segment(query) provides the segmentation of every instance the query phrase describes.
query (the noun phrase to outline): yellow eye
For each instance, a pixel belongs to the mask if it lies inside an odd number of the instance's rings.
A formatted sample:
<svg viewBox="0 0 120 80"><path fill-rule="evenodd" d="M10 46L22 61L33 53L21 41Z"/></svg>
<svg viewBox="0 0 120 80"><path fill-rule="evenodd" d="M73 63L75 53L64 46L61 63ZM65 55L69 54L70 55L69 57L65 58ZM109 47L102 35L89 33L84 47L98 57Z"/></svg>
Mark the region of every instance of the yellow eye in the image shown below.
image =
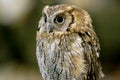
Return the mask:
<svg viewBox="0 0 120 80"><path fill-rule="evenodd" d="M54 21L56 23L60 24L64 23L64 17L60 15L58 17L57 15Z"/></svg>

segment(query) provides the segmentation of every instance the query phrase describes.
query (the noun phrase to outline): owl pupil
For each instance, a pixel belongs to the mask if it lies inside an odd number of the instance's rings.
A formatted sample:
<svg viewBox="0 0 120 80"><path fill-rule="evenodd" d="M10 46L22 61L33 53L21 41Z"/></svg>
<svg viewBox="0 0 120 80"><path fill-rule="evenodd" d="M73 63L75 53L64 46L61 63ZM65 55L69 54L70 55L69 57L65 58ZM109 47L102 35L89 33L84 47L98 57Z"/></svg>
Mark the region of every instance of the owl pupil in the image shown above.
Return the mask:
<svg viewBox="0 0 120 80"><path fill-rule="evenodd" d="M60 24L64 22L64 18L61 16L57 16L55 20L55 22Z"/></svg>
<svg viewBox="0 0 120 80"><path fill-rule="evenodd" d="M45 22L47 22L47 17L45 15Z"/></svg>
<svg viewBox="0 0 120 80"><path fill-rule="evenodd" d="M47 22L47 18L46 14L42 14L44 15L44 22Z"/></svg>

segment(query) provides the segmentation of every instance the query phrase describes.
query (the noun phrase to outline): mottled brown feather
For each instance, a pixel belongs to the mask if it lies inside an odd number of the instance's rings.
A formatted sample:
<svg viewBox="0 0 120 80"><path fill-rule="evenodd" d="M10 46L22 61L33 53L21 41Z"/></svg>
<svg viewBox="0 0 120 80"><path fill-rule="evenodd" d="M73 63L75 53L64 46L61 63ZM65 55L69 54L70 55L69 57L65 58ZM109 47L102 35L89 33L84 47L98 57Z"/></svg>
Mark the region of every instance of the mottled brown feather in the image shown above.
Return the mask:
<svg viewBox="0 0 120 80"><path fill-rule="evenodd" d="M92 21L87 11L78 8L74 6L62 4L63 5L50 6L52 7L46 6L43 10L43 14L45 14L47 19L46 23L45 20L44 22L45 16L42 16L39 23L36 39L37 43L36 44L36 53L40 71L44 80L100 80L102 79L104 75L102 71L102 68L100 64L99 59L100 48L99 41L94 30L92 25ZM64 15L64 22L61 24L60 25L54 22L57 15L61 15L60 14ZM49 32L48 29L48 28L50 28Z"/></svg>

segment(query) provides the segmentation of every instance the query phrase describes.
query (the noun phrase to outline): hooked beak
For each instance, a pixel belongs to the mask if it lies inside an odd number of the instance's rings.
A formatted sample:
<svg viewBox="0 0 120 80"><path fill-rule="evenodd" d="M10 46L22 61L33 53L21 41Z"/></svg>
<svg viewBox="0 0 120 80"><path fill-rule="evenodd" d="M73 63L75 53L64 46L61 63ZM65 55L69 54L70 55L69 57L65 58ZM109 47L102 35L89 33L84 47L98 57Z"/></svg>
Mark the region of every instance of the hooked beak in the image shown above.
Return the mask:
<svg viewBox="0 0 120 80"><path fill-rule="evenodd" d="M53 31L53 25L52 25L49 23L47 23L47 25L46 29L47 33L49 33Z"/></svg>

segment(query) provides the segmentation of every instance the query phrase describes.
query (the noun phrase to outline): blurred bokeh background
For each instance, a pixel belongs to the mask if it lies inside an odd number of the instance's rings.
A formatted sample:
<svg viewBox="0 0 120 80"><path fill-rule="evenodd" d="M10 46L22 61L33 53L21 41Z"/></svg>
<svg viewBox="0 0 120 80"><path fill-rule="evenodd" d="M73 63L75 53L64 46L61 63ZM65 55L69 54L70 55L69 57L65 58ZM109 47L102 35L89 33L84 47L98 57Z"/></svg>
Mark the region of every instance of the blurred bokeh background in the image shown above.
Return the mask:
<svg viewBox="0 0 120 80"><path fill-rule="evenodd" d="M73 4L82 8L88 11L91 16L93 20L93 24L96 32L100 40L101 46L101 55L100 57L103 68L103 70L108 80L120 80L120 0L62 0L13 0L0 0L0 80L42 80L41 75L40 75L36 59L36 55L35 51L36 41L35 42L36 36L36 31L38 24L38 22L41 16L41 12L42 8L46 5L54 5L63 3L72 4Z"/></svg>

